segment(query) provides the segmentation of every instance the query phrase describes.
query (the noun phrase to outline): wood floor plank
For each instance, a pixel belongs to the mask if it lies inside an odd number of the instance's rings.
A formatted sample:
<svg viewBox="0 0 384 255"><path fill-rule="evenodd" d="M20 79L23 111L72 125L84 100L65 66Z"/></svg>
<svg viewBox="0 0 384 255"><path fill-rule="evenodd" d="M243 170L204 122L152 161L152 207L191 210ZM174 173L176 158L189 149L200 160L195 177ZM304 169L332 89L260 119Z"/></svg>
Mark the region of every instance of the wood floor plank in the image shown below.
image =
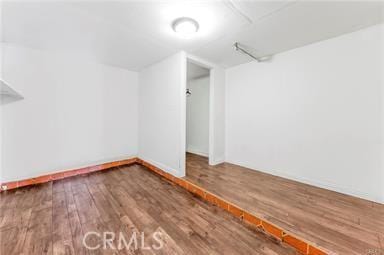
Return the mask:
<svg viewBox="0 0 384 255"><path fill-rule="evenodd" d="M85 184L84 186L81 185L77 185L77 187L82 186L82 188L80 189L76 189L73 194L73 197L77 211L80 221L82 224L87 222L90 221L97 221L100 216L95 204Z"/></svg>
<svg viewBox="0 0 384 255"><path fill-rule="evenodd" d="M70 231L72 238L72 243L75 255L87 255L88 253L86 249L83 245L82 241L84 237L84 233L81 225L80 220L75 201L71 186L70 179L66 179L64 183L65 196L68 216L68 220L70 227Z"/></svg>
<svg viewBox="0 0 384 255"><path fill-rule="evenodd" d="M46 254L49 255L53 254L52 245L53 232L52 219L52 207L46 207L46 208L35 210L32 213L26 236L23 253L27 254L40 255Z"/></svg>
<svg viewBox="0 0 384 255"><path fill-rule="evenodd" d="M145 255L162 254L218 254L279 254L286 255L297 254L294 250L284 244L277 242L261 232L250 229L224 210L209 204L181 188L170 183L142 166L134 165L127 167L121 167L105 171L34 186L22 191L0 194L7 203L1 203L1 209L0 248L1 254L28 254L70 255L113 254L120 255L141 254ZM119 239L113 239L111 248L103 249L100 238L104 233L112 233L117 237L123 236L128 242L133 235L139 237L137 251L133 245L126 249L119 247ZM84 247L83 240L90 231L94 231L101 236L88 236L87 244L94 245L101 244L99 248L90 250ZM162 249L156 251L153 246L157 244L160 239L164 245Z"/></svg>
<svg viewBox="0 0 384 255"><path fill-rule="evenodd" d="M189 239L193 240L199 250L203 251L203 254L221 254L224 252L230 254L248 254L253 250L255 246L261 247L260 242L259 244L253 240L251 248L243 245L239 252L238 246L239 239L235 238L223 238L226 236L231 236L231 232L225 230L225 228L216 223L221 222L220 220L216 221L210 217L206 218L202 217L205 208L209 208L213 211L207 213L217 212L218 208L210 206L199 199L195 198L187 200L180 199L176 196L175 203L178 203L177 208L183 208L187 205L192 206L190 210L181 210L170 216L168 221L173 221L176 223L171 226L177 226L177 229L165 230L169 232L177 231L177 236L188 235ZM168 189L157 189L157 187L151 183L147 185L143 185L143 189L150 189L153 187L158 192L148 192L154 196L159 196L159 201L163 198L170 199L169 195L165 193ZM172 189L174 194L182 194L186 192L185 190L171 185L167 182L160 182L165 186L172 187ZM153 173L143 173L139 178L145 178L147 182L151 182L151 178L146 174L150 175ZM214 229L221 231L219 235L209 233ZM229 215L228 221L233 224L235 220L232 216ZM132 175L135 171L126 171L127 175ZM183 240L178 240L178 245L183 245ZM215 236L221 236L223 237L217 240ZM201 214L198 214L199 210L194 211L195 208L200 210ZM252 233L248 232L248 235L252 236ZM268 244L264 246L268 249ZM209 222L215 222L211 225ZM157 220L161 222L161 218ZM222 247L226 247L223 251ZM274 250L270 248L270 252ZM280 250L280 254L284 251ZM141 184L144 182L137 182ZM206 206L202 206L203 203ZM167 212L170 210L164 210Z"/></svg>
<svg viewBox="0 0 384 255"><path fill-rule="evenodd" d="M227 163L214 166L209 166L207 158L187 153L187 180L233 203L258 216L268 220L286 230L296 234L305 239L339 254L366 254L373 250L384 252L380 239L384 234L384 205L365 200L275 176Z"/></svg>
<svg viewBox="0 0 384 255"><path fill-rule="evenodd" d="M53 227L52 241L53 243L53 254L62 255L74 255L75 253L72 238L70 222L69 222L67 206L66 202L66 198L63 185L57 190L54 184L53 193L53 202L52 215Z"/></svg>
<svg viewBox="0 0 384 255"><path fill-rule="evenodd" d="M13 228L10 228L0 231L0 254L4 254L11 255L21 254L24 248L24 244L26 236L28 229L27 227L17 227Z"/></svg>

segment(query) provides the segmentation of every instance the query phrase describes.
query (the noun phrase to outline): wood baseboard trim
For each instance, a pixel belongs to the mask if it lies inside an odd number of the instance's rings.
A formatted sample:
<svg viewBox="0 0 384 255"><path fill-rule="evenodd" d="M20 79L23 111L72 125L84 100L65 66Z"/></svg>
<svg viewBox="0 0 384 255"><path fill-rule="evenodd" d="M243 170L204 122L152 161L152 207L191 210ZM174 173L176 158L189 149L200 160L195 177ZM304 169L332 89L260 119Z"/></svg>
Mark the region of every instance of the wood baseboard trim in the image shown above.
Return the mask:
<svg viewBox="0 0 384 255"><path fill-rule="evenodd" d="M142 165L171 182L185 189L210 203L219 207L227 211L239 219L244 223L260 229L282 242L295 249L301 254L310 255L331 255L333 253L317 245L297 236L270 222L249 212L242 208L208 191L203 188L184 179L176 177L145 161L138 158L137 163Z"/></svg>
<svg viewBox="0 0 384 255"><path fill-rule="evenodd" d="M27 179L12 182L2 183L0 191L5 191L27 186L39 184L71 177L109 169L115 167L134 164L136 163L145 167L168 180L174 184L178 185L208 202L225 210L241 220L244 223L260 229L282 242L283 242L297 250L300 254L311 255L331 255L333 253L293 234L266 220L261 217L257 216L234 204L208 191L203 188L184 179L176 177L145 161L139 158L135 157L129 159L110 162L92 166L69 170Z"/></svg>
<svg viewBox="0 0 384 255"><path fill-rule="evenodd" d="M39 184L62 179L79 175L87 174L93 172L100 171L108 169L115 167L133 164L137 162L138 158L134 156L134 158L104 163L102 164L91 166L75 169L67 170L50 174L45 175L27 179L17 181L2 183L1 186L0 191L5 191L27 186Z"/></svg>

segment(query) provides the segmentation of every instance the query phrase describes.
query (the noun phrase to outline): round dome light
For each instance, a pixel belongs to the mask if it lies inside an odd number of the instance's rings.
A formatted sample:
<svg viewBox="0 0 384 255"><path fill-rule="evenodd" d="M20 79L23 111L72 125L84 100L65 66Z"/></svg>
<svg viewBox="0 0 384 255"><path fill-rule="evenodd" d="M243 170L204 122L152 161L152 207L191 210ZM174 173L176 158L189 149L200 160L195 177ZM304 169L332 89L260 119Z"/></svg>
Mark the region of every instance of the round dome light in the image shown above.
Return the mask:
<svg viewBox="0 0 384 255"><path fill-rule="evenodd" d="M184 36L188 36L193 34L197 32L199 28L199 26L198 22L191 18L185 17L181 17L183 18L179 18L173 21L172 26L172 27L175 32Z"/></svg>

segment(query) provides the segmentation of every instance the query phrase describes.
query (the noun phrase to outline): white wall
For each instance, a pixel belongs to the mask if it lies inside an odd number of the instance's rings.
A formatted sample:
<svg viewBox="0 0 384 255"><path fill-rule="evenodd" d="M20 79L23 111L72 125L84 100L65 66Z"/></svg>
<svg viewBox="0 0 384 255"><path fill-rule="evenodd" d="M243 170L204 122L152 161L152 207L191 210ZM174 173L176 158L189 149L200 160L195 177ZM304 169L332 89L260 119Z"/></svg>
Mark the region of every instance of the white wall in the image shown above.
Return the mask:
<svg viewBox="0 0 384 255"><path fill-rule="evenodd" d="M209 159L209 164L214 165L224 162L225 158L225 133L226 125L225 121L226 115L225 109L226 89L225 87L226 83L225 71L222 67L215 66L211 71L211 87L210 92L213 96L210 97L211 110L214 112L210 115L213 116L212 120L210 123L211 133L213 137L209 143L214 145L209 149L213 150Z"/></svg>
<svg viewBox="0 0 384 255"><path fill-rule="evenodd" d="M2 174L3 171L2 166L2 127L2 112L1 101L0 103L0 182L1 184L3 179ZM3 56L2 51L3 53L2 47L0 47L0 79L3 79L2 68ZM3 15L2 0L0 3L0 14L1 16ZM0 27L2 28L3 26L2 22L2 18L0 18ZM0 31L0 38L2 38L2 30L1 28Z"/></svg>
<svg viewBox="0 0 384 255"><path fill-rule="evenodd" d="M139 75L139 157L176 176L185 176L185 115L186 103L185 99L186 79L186 58L185 53L181 52L171 56L160 62L152 65L141 71Z"/></svg>
<svg viewBox="0 0 384 255"><path fill-rule="evenodd" d="M44 174L109 161L136 156L137 152L138 86L138 73L100 64L73 59L55 53L18 47L10 45L3 45L3 78L16 90L22 94L26 99L2 106L2 159L3 181L9 181L38 176Z"/></svg>
<svg viewBox="0 0 384 255"><path fill-rule="evenodd" d="M200 78L194 79L188 81L187 86L192 92L191 96L187 97L187 151L193 153L200 154L198 155L208 156L209 152L209 92L210 88L209 83L209 76Z"/></svg>
<svg viewBox="0 0 384 255"><path fill-rule="evenodd" d="M250 63L228 69L226 73L226 128L226 154L227 161L259 170L376 201L384 202L384 152L383 148L384 126L384 39L384 26L380 25L324 41L278 55L269 63Z"/></svg>
<svg viewBox="0 0 384 255"><path fill-rule="evenodd" d="M0 103L0 182L1 184L3 179L2 174L3 171L2 166L2 126L2 111L1 102ZM3 79L2 68L3 57L2 56L2 47L0 47L0 79ZM0 1L0 16L2 17L3 13L3 10L2 1ZM2 18L0 18L0 28L3 28L2 19ZM2 38L2 30L4 29L0 29L0 38ZM1 100L1 96L0 99Z"/></svg>

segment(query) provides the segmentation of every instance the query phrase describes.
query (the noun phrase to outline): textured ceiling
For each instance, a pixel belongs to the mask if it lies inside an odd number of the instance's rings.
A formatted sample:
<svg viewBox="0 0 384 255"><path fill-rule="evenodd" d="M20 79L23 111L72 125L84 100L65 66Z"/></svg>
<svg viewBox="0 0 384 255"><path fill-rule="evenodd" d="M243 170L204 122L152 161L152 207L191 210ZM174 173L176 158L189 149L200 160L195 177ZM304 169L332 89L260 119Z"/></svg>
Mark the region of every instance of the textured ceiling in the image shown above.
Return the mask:
<svg viewBox="0 0 384 255"><path fill-rule="evenodd" d="M233 50L232 44L237 41L248 47L256 56L264 56L274 54L357 30L361 28L383 22L383 2L356 2L272 1L196 1L179 0L175 1L88 1L50 2L46 1L36 2L2 2L2 42L45 50L61 51L77 58L82 57L132 70L139 70L180 50L186 51L226 67L252 61L249 57ZM192 38L182 38L173 32L170 25L174 19L183 16L190 16L200 23L200 31Z"/></svg>

